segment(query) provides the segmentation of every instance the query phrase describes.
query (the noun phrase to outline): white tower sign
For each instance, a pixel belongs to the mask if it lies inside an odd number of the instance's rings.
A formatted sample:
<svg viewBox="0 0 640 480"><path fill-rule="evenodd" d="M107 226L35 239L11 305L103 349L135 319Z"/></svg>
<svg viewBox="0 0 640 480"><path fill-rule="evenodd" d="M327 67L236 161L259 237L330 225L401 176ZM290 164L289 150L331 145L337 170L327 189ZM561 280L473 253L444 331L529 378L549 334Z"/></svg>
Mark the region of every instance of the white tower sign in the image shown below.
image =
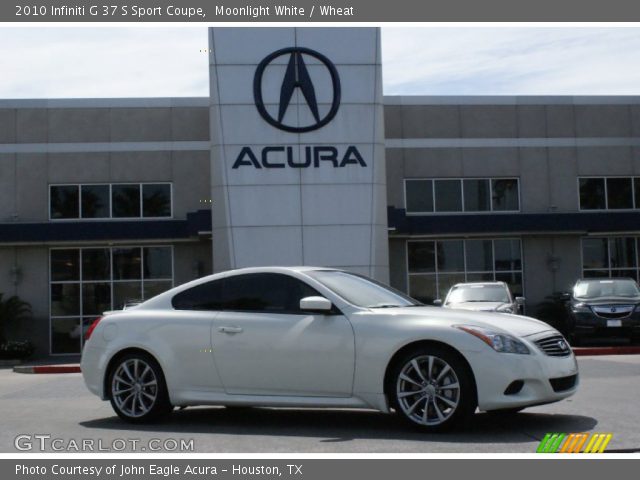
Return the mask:
<svg viewBox="0 0 640 480"><path fill-rule="evenodd" d="M312 265L344 268L388 281L388 250L386 210L386 189L380 47L380 31L376 28L211 28L209 32L210 53L213 228L214 267L215 271L259 265Z"/></svg>

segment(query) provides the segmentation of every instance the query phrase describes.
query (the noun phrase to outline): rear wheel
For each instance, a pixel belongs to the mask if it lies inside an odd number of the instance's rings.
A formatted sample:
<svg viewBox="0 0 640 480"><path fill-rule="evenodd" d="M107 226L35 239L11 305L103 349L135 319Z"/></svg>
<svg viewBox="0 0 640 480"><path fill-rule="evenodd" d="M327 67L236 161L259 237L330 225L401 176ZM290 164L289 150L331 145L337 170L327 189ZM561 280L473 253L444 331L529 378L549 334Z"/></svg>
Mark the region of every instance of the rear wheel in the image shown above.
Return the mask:
<svg viewBox="0 0 640 480"><path fill-rule="evenodd" d="M471 415L476 409L475 385L469 368L459 356L445 348L435 346L415 349L404 355L395 365L392 375L393 383L392 402L397 413L402 419L414 426L427 431L441 431L452 427Z"/></svg>
<svg viewBox="0 0 640 480"><path fill-rule="evenodd" d="M119 359L112 368L109 380L110 396L111 405L118 416L127 422L138 423L150 421L170 412L172 407L169 401L165 380L161 368L153 358L146 354L137 352L124 355Z"/></svg>

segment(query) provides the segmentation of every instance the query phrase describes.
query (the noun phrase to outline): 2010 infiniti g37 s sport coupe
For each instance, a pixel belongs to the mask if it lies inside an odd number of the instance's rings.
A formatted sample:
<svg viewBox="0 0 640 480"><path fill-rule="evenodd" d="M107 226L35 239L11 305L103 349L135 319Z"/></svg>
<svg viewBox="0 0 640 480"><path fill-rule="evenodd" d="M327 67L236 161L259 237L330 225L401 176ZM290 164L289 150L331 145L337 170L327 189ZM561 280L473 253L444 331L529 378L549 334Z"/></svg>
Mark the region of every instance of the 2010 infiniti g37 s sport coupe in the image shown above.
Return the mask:
<svg viewBox="0 0 640 480"><path fill-rule="evenodd" d="M562 335L547 324L530 318L513 316L505 323L503 314L451 310L425 306L401 293L365 277L338 270L308 267L243 269L209 276L173 289L132 308L100 318L90 328L82 357L82 373L89 390L110 403L122 419L133 422L153 420L176 406L203 405L251 405L260 406L373 408L385 412L393 410L403 419L426 430L440 430L458 423L475 411L517 411L529 406L558 401L575 393L578 383L577 362Z"/></svg>

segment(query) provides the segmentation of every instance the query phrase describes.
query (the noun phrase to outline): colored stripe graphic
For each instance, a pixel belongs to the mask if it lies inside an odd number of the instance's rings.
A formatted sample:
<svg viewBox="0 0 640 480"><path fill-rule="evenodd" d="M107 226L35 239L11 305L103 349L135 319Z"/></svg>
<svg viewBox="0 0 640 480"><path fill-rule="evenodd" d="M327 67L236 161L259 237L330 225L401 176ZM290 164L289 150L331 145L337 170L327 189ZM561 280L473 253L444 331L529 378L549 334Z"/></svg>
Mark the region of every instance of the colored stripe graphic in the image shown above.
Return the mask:
<svg viewBox="0 0 640 480"><path fill-rule="evenodd" d="M547 433L537 447L536 453L603 453L613 436L611 433L596 433L590 436L588 433L573 433L569 434L561 433ZM586 442L586 449L582 450Z"/></svg>
<svg viewBox="0 0 640 480"><path fill-rule="evenodd" d="M586 449L585 449L584 453L603 453L613 434L602 433L600 434L594 434Z"/></svg>
<svg viewBox="0 0 640 480"><path fill-rule="evenodd" d="M569 453L575 445L577 441L578 437L579 434L569 434L566 439L564 443L562 448L559 453Z"/></svg>
<svg viewBox="0 0 640 480"><path fill-rule="evenodd" d="M551 434L546 434L539 446L536 452L539 453L554 453L557 451L566 435L567 434L561 433L555 433Z"/></svg>
<svg viewBox="0 0 640 480"><path fill-rule="evenodd" d="M573 447L570 453L579 453L589 437L589 434L585 433L581 433L583 434L579 434L580 436L574 448Z"/></svg>

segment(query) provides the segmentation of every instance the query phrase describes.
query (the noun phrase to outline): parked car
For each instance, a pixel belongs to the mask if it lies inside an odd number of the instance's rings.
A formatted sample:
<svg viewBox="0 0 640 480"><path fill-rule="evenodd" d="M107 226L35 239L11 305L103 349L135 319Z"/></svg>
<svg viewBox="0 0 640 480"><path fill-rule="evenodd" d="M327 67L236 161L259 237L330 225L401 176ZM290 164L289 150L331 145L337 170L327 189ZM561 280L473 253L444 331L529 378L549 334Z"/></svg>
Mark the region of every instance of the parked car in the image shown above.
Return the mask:
<svg viewBox="0 0 640 480"><path fill-rule="evenodd" d="M572 352L559 333L540 320L514 316L509 323L495 313L460 311L424 306L412 298L364 276L332 269L305 267L274 267L244 269L209 276L177 287L128 310L114 312L95 322L88 331L81 364L84 381L91 392L110 402L118 416L131 423L152 420L178 406L200 405L371 408L385 412L394 411L408 423L429 431L440 430L459 423L475 411L515 411L529 406L558 401L575 393L578 386L578 367Z"/></svg>
<svg viewBox="0 0 640 480"><path fill-rule="evenodd" d="M589 338L618 337L624 337L633 340L640 339L640 289L635 280L628 278L595 278L577 280L567 304L569 314L568 329L571 342L576 345Z"/></svg>
<svg viewBox="0 0 640 480"><path fill-rule="evenodd" d="M496 282L460 283L453 286L448 292L444 302L439 299L433 302L436 305L440 305L446 308L460 309L480 311L489 311L505 313L520 313L525 300L523 297L513 297L506 282Z"/></svg>

